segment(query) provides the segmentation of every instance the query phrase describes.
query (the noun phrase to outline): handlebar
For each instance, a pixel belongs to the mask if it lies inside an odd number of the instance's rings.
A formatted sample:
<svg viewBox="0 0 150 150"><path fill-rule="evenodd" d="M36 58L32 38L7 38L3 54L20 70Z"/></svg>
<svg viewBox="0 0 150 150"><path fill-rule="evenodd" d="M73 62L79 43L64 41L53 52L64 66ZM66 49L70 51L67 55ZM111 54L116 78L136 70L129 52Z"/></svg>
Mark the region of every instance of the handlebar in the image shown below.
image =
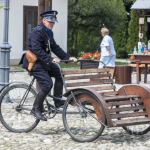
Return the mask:
<svg viewBox="0 0 150 150"><path fill-rule="evenodd" d="M60 60L60 62L73 62L73 60Z"/></svg>
<svg viewBox="0 0 150 150"><path fill-rule="evenodd" d="M104 64L105 68L106 68L106 67L105 63L99 60L83 59L78 59L77 62L91 61L96 62L100 62ZM58 67L60 71L63 82L65 90L66 92L66 89L65 82L64 82L62 73L60 65L57 63L52 61L52 63L56 64ZM73 62L73 60L60 60L60 62Z"/></svg>
<svg viewBox="0 0 150 150"><path fill-rule="evenodd" d="M102 61L97 60L85 59L77 59L77 63L78 62L91 61L100 62ZM73 60L60 60L60 62L73 62Z"/></svg>
<svg viewBox="0 0 150 150"><path fill-rule="evenodd" d="M99 62L103 63L103 64L105 67L106 69L106 67L105 63L99 60L95 60L87 59L77 59L77 62L81 62L90 61L95 62ZM60 62L75 62L72 60L60 60ZM53 63L55 63L54 61Z"/></svg>

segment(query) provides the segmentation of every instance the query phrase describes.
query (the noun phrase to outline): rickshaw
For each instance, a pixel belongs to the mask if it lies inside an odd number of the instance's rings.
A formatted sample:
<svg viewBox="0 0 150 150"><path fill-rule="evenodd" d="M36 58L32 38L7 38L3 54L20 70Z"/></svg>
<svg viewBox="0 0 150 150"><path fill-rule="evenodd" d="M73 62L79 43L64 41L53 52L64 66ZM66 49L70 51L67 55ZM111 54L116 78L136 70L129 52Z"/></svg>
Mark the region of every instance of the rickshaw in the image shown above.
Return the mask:
<svg viewBox="0 0 150 150"><path fill-rule="evenodd" d="M82 142L90 142L96 140L102 133L105 128L116 127L121 127L130 134L141 135L149 132L150 128L149 124L150 122L150 89L144 86L136 85L126 85L122 87L117 91L115 90L116 88L111 77L110 71L103 62L96 60L78 60L79 62L84 61L94 62L95 61L100 62L104 64L104 68L98 69L82 69L66 70L62 70L59 64L54 63L59 67L63 80L65 93L63 94L63 98L55 97L49 93L45 99L44 106L44 110L43 115L48 119L54 118L56 114L62 114L63 123L66 131L75 141ZM25 132L25 133L29 132L35 128L39 124L40 120L29 114L33 106L33 103L37 94L37 90L33 86L35 79L34 76L29 84L24 82L12 82L6 85L1 89L0 94L0 118L1 122L5 128L12 132L20 133ZM64 100L65 102L64 106L60 108L56 109L52 102L53 98L60 100ZM71 62L68 60L63 60L60 62Z"/></svg>

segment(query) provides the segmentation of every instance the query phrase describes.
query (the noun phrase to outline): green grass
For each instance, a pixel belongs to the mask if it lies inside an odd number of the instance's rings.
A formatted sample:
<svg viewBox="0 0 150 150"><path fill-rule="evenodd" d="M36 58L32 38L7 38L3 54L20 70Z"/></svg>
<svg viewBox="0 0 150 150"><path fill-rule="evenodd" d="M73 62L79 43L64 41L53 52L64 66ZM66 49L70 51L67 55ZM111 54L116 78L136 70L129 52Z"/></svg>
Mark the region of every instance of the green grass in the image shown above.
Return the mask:
<svg viewBox="0 0 150 150"><path fill-rule="evenodd" d="M115 65L128 65L130 63L120 62L115 62Z"/></svg>
<svg viewBox="0 0 150 150"><path fill-rule="evenodd" d="M126 59L116 58L116 60L126 60L127 58Z"/></svg>
<svg viewBox="0 0 150 150"><path fill-rule="evenodd" d="M65 68L80 68L80 63L66 63L68 64L61 62L60 65L62 69ZM24 71L24 68L23 70L22 65L16 65L14 66L10 66L10 69L13 70L19 70ZM128 63L122 62L117 62L114 64L119 65L128 65Z"/></svg>

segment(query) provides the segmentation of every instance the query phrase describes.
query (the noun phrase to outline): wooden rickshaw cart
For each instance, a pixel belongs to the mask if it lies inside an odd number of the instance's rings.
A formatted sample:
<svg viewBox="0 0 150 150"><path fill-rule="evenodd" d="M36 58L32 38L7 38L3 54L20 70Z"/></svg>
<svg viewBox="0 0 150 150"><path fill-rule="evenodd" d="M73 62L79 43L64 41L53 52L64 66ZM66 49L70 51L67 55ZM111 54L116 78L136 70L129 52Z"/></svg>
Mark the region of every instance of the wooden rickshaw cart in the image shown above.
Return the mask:
<svg viewBox="0 0 150 150"><path fill-rule="evenodd" d="M113 86L113 79L111 79L111 75L108 68L104 64L105 68L99 69L88 69L66 70L61 71L64 83L64 86L66 91L63 96L67 98L56 98L59 100L66 100L64 107L56 109L51 103L51 99L48 97L54 98L54 96L49 94L45 100L45 108L44 115L49 119L53 118L57 114L62 114L63 123L66 130L71 137L75 140L81 142L90 142L98 138L102 133L105 127L121 127L130 134L141 135L147 133L150 129L150 89L144 86L138 85L128 85L122 86L117 92L114 84ZM30 115L34 100L38 92L33 88L34 77L30 84L22 82L16 82L10 83L4 87L1 91L0 102L0 119L3 125L9 130L13 132L28 132L32 130L36 127L40 120ZM86 60L78 60L81 61L88 61Z"/></svg>

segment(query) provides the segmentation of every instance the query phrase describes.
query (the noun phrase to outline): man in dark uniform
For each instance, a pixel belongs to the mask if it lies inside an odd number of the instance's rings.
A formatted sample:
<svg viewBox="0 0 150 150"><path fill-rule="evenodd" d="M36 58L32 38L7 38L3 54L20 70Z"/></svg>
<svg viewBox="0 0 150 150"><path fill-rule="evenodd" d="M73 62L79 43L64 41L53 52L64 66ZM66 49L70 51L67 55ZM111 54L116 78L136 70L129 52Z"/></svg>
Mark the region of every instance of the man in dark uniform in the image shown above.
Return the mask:
<svg viewBox="0 0 150 150"><path fill-rule="evenodd" d="M63 85L62 79L61 76L60 71L56 65L51 62L53 61L57 63L59 63L60 62L58 58L54 58L49 55L51 51L62 60L72 60L75 62L78 60L74 57L71 57L60 48L56 43L53 37L53 34L52 29L57 19L56 15L58 14L57 11L50 10L42 13L40 15L42 18L42 22L35 28L34 28L29 37L27 45L27 50L29 50L34 53L37 57L38 59L34 65L30 73L34 76L40 85L41 85L40 90L36 98L32 108L31 113L33 115L39 119L44 121L48 121L47 120L42 113L44 100L51 89L53 85L53 83L51 77L55 77L54 92L54 96L57 97L62 97ZM63 101L55 100L54 98L54 102L56 107L57 108L63 105L64 103ZM23 68L27 69L28 71L28 60L24 56L23 63Z"/></svg>

